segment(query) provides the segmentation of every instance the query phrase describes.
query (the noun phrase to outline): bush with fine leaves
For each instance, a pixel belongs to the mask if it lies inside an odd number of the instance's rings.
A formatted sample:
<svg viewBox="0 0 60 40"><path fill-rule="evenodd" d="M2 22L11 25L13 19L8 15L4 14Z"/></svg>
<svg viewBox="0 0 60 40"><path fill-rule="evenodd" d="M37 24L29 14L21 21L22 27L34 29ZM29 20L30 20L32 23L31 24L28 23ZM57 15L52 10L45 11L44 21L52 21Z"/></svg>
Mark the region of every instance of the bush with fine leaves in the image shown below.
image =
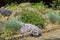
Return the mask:
<svg viewBox="0 0 60 40"><path fill-rule="evenodd" d="M11 19L7 21L4 25L5 29L10 30L19 30L21 28L22 24L17 20L16 20Z"/></svg>
<svg viewBox="0 0 60 40"><path fill-rule="evenodd" d="M39 14L36 12L35 12L24 10L21 14L21 18L22 22L27 23L33 24L39 27L40 28L44 28L45 19Z"/></svg>

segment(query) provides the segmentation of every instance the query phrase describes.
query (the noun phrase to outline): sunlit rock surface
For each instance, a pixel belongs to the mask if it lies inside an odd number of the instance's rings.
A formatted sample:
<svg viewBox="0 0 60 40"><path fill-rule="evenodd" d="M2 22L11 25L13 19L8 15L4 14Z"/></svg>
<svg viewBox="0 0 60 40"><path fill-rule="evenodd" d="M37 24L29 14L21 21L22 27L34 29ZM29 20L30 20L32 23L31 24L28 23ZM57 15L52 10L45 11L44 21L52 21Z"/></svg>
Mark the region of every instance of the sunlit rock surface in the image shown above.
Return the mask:
<svg viewBox="0 0 60 40"><path fill-rule="evenodd" d="M34 36L40 36L41 35L41 31L40 28L37 27L37 26L30 24L24 24L22 28L20 30L21 33L25 35L26 34L28 34Z"/></svg>

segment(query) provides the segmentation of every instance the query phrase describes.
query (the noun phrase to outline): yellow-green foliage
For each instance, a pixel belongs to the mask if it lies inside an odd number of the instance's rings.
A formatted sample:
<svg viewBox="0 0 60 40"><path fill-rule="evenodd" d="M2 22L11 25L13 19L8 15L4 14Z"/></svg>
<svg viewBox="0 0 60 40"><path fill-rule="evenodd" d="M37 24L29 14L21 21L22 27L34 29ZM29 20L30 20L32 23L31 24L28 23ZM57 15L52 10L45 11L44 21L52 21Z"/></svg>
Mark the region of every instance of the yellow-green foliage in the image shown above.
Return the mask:
<svg viewBox="0 0 60 40"><path fill-rule="evenodd" d="M18 8L18 4L14 3L10 3L12 4L7 4L3 7L7 8L6 7L11 10L12 10L12 11L17 9Z"/></svg>
<svg viewBox="0 0 60 40"><path fill-rule="evenodd" d="M40 3L33 3L32 6L34 8L36 8L40 11L44 11L46 7L44 5L41 1Z"/></svg>
<svg viewBox="0 0 60 40"><path fill-rule="evenodd" d="M2 34L1 33L0 38L5 38L13 36L13 33L9 30L5 30L4 34Z"/></svg>

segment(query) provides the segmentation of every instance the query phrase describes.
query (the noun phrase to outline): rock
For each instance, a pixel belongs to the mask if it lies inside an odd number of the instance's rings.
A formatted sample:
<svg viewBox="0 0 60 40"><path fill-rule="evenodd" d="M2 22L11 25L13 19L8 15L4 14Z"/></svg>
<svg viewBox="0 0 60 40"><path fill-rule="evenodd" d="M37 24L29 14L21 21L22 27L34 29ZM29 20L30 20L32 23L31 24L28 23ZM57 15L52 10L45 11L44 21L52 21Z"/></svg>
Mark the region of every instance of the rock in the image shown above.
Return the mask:
<svg viewBox="0 0 60 40"><path fill-rule="evenodd" d="M0 23L3 22L4 24L5 20L6 22L8 17L6 16L2 16L4 15L0 14Z"/></svg>
<svg viewBox="0 0 60 40"><path fill-rule="evenodd" d="M37 26L30 24L24 24L22 28L20 30L21 33L25 35L25 34L29 34L29 35L38 37L39 36L42 34L40 28L37 27Z"/></svg>
<svg viewBox="0 0 60 40"><path fill-rule="evenodd" d="M6 16L11 16L9 15L13 12L9 11L11 10L0 8L0 13Z"/></svg>

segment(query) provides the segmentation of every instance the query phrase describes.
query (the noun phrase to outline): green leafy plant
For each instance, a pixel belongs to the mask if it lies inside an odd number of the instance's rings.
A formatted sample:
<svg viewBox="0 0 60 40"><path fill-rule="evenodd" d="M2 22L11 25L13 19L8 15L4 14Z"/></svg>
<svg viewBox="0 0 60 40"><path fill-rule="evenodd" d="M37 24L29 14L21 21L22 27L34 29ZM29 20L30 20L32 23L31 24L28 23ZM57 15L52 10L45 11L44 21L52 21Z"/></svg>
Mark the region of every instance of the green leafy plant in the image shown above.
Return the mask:
<svg viewBox="0 0 60 40"><path fill-rule="evenodd" d="M41 28L44 28L45 19L38 13L37 12L33 12L26 10L24 10L21 14L21 18L22 22L26 23L30 23L35 25Z"/></svg>

